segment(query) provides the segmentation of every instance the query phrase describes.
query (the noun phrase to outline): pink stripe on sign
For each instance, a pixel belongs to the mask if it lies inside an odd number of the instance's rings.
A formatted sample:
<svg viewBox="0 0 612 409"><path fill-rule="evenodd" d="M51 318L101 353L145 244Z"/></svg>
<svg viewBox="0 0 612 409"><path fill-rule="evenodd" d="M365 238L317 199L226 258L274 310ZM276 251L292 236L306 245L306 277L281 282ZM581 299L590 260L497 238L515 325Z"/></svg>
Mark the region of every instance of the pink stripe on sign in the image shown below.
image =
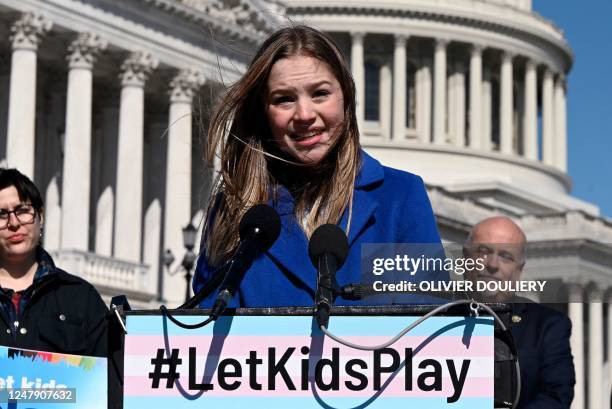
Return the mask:
<svg viewBox="0 0 612 409"><path fill-rule="evenodd" d="M204 393L203 400L205 396L226 397L269 397L273 396L292 397L302 397L313 396L311 383L308 390L300 390L301 386L294 380L297 390L288 390L286 383L278 376L275 390L267 390L266 380L259 377L257 381L264 386L261 391L253 390L249 387L248 378L235 378L227 379L228 382L242 381L241 386L237 390L229 391L221 389L217 383L216 377L213 378L214 389ZM404 387L404 378L398 376L393 379L388 387L384 388L381 395L385 397L448 397L453 395L455 391L450 378L443 378L442 385L442 391L423 391L418 388L416 373L413 379L413 391L406 391ZM167 389L165 380L160 381L160 389L151 389L151 379L144 377L129 377L124 378L124 396L129 397L150 397L154 396L175 397L181 397L178 387ZM492 397L494 392L494 383L492 378L468 378L459 397ZM376 392L372 390L372 379L368 380L368 388L361 391L350 391L343 386L345 381L358 382L353 378L340 378L340 385L342 389L338 391L321 391L317 389L317 395L323 397L362 397L367 398L373 396ZM179 383L189 395L196 395L198 390L188 390L188 378ZM430 377L427 382L432 382ZM383 385L386 378L383 377Z"/></svg>
<svg viewBox="0 0 612 409"><path fill-rule="evenodd" d="M398 350L402 356L405 348L410 348L414 350L421 347L416 356L445 356L449 357L458 356L464 357L493 356L493 337L479 336L474 336L470 338L469 348L464 345L460 336L439 336L432 339L426 345L422 343L428 339L424 336L405 336L392 345L393 349ZM296 347L295 356L301 355L301 348L305 346L310 347L311 338L302 336L277 336L273 337L259 336L230 336L223 341L221 356L240 356L249 351L267 351L271 346L281 353L289 347ZM125 356L155 356L159 348L164 348L165 342L163 336L145 335L147 336L127 336L125 343ZM181 352L181 356L187 356L188 347L197 347L197 355L207 355L212 336L171 336L168 342L170 349L178 348ZM372 351L361 351L346 347L326 337L323 347L323 356L330 356L332 347L340 348L340 356L355 356L372 355ZM389 340L389 337L373 336L354 336L343 338L351 342L363 345L378 345Z"/></svg>

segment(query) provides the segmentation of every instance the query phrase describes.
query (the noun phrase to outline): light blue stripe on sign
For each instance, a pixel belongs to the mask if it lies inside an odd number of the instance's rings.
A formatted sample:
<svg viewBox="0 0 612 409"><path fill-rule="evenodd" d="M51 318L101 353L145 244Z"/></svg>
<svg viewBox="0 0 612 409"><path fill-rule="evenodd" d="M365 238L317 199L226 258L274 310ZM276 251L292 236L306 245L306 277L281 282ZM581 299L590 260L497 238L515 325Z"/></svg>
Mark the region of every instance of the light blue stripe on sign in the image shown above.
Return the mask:
<svg viewBox="0 0 612 409"><path fill-rule="evenodd" d="M234 317L222 317L218 321L196 330L189 330L181 328L166 319L167 330L169 335L209 335L215 333L220 335L228 333L239 336L244 335L286 336L309 335L313 333L313 318L309 316L238 316ZM329 330L334 334L340 336L361 335L394 336L420 317L380 316L331 316ZM434 334L442 336L463 336L467 333L472 336L493 336L493 319L489 317L472 318L458 317L446 317L436 316L426 320L407 333L412 336L430 336ZM127 316L127 327L129 335L164 335L164 319L160 316ZM204 320L206 316L175 316L180 321L187 324L197 323ZM320 335L319 330L314 330L316 334Z"/></svg>
<svg viewBox="0 0 612 409"><path fill-rule="evenodd" d="M301 398L272 397L268 398L234 398L230 399L226 397L202 398L191 401L178 399L170 397L152 397L148 398L124 398L124 409L163 409L217 408L230 409L267 409L282 408L301 409L324 408L331 409L366 408L370 409L391 408L445 409L493 409L493 398L464 398L452 404L447 403L445 398L386 398L382 400L375 400L368 405L364 399L344 398L328 398L321 402L316 401L313 397Z"/></svg>

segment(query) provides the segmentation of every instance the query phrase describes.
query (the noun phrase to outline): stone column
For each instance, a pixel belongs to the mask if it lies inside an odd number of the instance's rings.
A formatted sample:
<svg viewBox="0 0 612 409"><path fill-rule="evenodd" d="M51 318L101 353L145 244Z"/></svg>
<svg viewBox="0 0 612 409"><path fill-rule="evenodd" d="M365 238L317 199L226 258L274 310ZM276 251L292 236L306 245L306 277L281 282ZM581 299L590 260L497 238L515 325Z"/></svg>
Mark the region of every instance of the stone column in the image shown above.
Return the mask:
<svg viewBox="0 0 612 409"><path fill-rule="evenodd" d="M416 92L422 94L417 99L417 127L419 130L419 138L422 143L431 143L431 130L432 100L431 59L427 58L423 60L423 64L419 71L419 86Z"/></svg>
<svg viewBox="0 0 612 409"><path fill-rule="evenodd" d="M589 357L588 398L590 408L603 408L602 396L603 390L603 363L604 359L603 350L603 306L602 302L603 292L601 288L593 286L589 294L589 337L588 341L589 349Z"/></svg>
<svg viewBox="0 0 612 409"><path fill-rule="evenodd" d="M184 253L182 230L191 220L191 197L192 111L192 102L195 91L204 84L205 80L203 75L198 71L187 69L181 71L170 83L170 100L166 170L165 206L164 215L164 238L163 249L170 249L176 256ZM185 282L182 276L176 276L172 279L166 274L167 279L164 288L164 299L169 300L185 293ZM180 257L177 256L177 262L180 263Z"/></svg>
<svg viewBox="0 0 612 409"><path fill-rule="evenodd" d="M380 66L379 71L379 120L381 137L388 140L392 138L392 111L393 77L391 63L391 61L383 61Z"/></svg>
<svg viewBox="0 0 612 409"><path fill-rule="evenodd" d="M525 79L524 108L523 130L524 138L524 154L527 159L538 160L538 140L537 129L538 125L537 110L537 76L536 65L533 60L527 60L526 65Z"/></svg>
<svg viewBox="0 0 612 409"><path fill-rule="evenodd" d="M554 164L555 147L554 142L554 125L553 80L553 73L549 68L545 68L543 79L542 102L542 159L545 164L553 166Z"/></svg>
<svg viewBox="0 0 612 409"><path fill-rule="evenodd" d="M447 47L448 41L443 39L436 39L434 59L434 99L433 122L433 140L435 144L442 144L446 142L446 114L447 74Z"/></svg>
<svg viewBox="0 0 612 409"><path fill-rule="evenodd" d="M489 68L485 66L483 70L482 100L482 146L483 150L489 151L491 150L492 136L492 89L491 74Z"/></svg>
<svg viewBox="0 0 612 409"><path fill-rule="evenodd" d="M356 111L358 126L361 132L363 131L363 125L365 114L365 84L364 61L364 40L365 34L362 32L352 32L351 35L352 42L351 49L351 71L355 83L356 93Z"/></svg>
<svg viewBox="0 0 612 409"><path fill-rule="evenodd" d="M158 63L149 53L135 52L122 65L122 86L120 100L117 171L114 241L114 256L120 259L136 262L140 262L142 217L143 167L144 90L145 81Z"/></svg>
<svg viewBox="0 0 612 409"><path fill-rule="evenodd" d="M556 167L563 172L567 172L567 132L566 128L567 124L566 113L566 92L565 79L564 75L559 74L555 82L554 97L554 101L555 107L554 112L555 128L555 153L554 158Z"/></svg>
<svg viewBox="0 0 612 409"><path fill-rule="evenodd" d="M69 66L66 111L66 124L64 148L64 157L62 177L62 199L61 248L67 248L87 251L89 239L89 225L91 160L92 118L92 70L97 54L106 47L107 43L96 34L82 33L68 48L68 60Z"/></svg>
<svg viewBox="0 0 612 409"><path fill-rule="evenodd" d="M406 103L407 100L406 95L407 84L406 75L407 70L406 61L406 48L407 36L400 34L395 36L394 58L393 67L393 133L392 140L401 141L405 139L406 117L407 108Z"/></svg>
<svg viewBox="0 0 612 409"><path fill-rule="evenodd" d="M470 76L469 80L470 94L469 116L470 120L469 127L469 147L475 149L482 149L482 141L482 46L473 44L470 59Z"/></svg>
<svg viewBox="0 0 612 409"><path fill-rule="evenodd" d="M513 98L513 62L512 64L513 55L508 52L504 52L502 58L500 78L500 152L507 154L513 153Z"/></svg>
<svg viewBox="0 0 612 409"><path fill-rule="evenodd" d="M37 50L42 38L52 27L52 23L42 16L34 13L25 13L12 25L10 38L12 45L12 51L7 132L7 149L6 154L8 166L18 168L24 174L33 179L34 173L35 142L36 88Z"/></svg>
<svg viewBox="0 0 612 409"><path fill-rule="evenodd" d="M465 78L465 67L463 62L458 62L455 64L454 85L454 112L453 110L454 118L454 145L460 147L465 147L465 101L466 97Z"/></svg>
<svg viewBox="0 0 612 409"><path fill-rule="evenodd" d="M454 141L455 123L456 118L455 113L455 102L456 104L455 92L456 74L454 65L452 61L447 61L447 87L446 102L447 100L446 109L446 115L447 121L446 126L447 134L446 141L449 142ZM449 65L453 68L448 67Z"/></svg>
<svg viewBox="0 0 612 409"><path fill-rule="evenodd" d="M584 372L585 368L584 361L584 334L583 311L584 304L583 293L583 286L578 283L568 283L569 297L568 314L572 324L572 330L570 340L571 350L573 357L576 376L576 383L574 389L574 398L570 409L585 409Z"/></svg>

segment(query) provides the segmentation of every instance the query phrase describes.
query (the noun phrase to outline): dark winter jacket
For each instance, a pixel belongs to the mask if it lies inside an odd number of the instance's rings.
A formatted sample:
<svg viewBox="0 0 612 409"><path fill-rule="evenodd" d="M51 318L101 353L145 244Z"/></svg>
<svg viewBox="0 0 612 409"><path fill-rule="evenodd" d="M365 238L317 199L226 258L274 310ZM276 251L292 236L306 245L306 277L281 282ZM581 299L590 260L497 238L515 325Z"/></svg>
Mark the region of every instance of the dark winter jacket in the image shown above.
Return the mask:
<svg viewBox="0 0 612 409"><path fill-rule="evenodd" d="M11 347L82 355L105 356L107 339L107 308L95 288L83 279L67 273L54 265L47 253L43 253L48 260L47 267L49 271L34 281L31 287L25 290L27 297L16 322L12 320L10 298L12 291L0 290L0 345Z"/></svg>

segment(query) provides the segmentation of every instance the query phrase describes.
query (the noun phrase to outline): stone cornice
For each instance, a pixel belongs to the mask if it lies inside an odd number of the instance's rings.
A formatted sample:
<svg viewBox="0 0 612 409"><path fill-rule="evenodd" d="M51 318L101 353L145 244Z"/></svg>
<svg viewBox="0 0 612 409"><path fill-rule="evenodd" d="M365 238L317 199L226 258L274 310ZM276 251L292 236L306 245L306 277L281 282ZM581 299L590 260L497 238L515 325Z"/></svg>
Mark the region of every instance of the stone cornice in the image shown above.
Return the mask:
<svg viewBox="0 0 612 409"><path fill-rule="evenodd" d="M448 191L442 187L436 186L427 186L428 194L437 218L443 217L446 221L451 221L457 224L465 225L470 227L481 220L502 213L499 208L482 203L476 201Z"/></svg>
<svg viewBox="0 0 612 409"><path fill-rule="evenodd" d="M529 240L526 251L528 258L526 270L530 277L545 278L562 278L564 282L586 287L594 286L604 288L612 286L612 270L609 262L612 257L612 246L608 243L602 243L587 239L559 239L551 238L547 239Z"/></svg>
<svg viewBox="0 0 612 409"><path fill-rule="evenodd" d="M272 32L279 23L271 19L269 15L253 5L252 1L240 0L238 6L232 7L226 7L223 1L212 1L200 7L195 3L190 5L188 0L137 0L152 5L165 12L171 13L195 22L209 25L227 34L258 45L268 32Z"/></svg>
<svg viewBox="0 0 612 409"><path fill-rule="evenodd" d="M513 219L523 228L529 239L529 249L540 254L547 252L567 252L571 249L576 251L588 249L596 254L612 257L612 221L577 210L544 214L512 215ZM482 219L504 213L499 209L463 196L440 187L428 186L428 193L437 218L443 218L446 222L464 226L471 226ZM559 231L564 232L560 236Z"/></svg>
<svg viewBox="0 0 612 409"><path fill-rule="evenodd" d="M327 1L315 0L287 0L287 13L294 17L304 17L310 20L313 16L322 15L329 17L334 15L343 16L354 16L387 17L422 20L452 25L476 28L481 30L504 34L510 37L524 38L533 42L542 42L556 50L562 55L564 62L564 71L569 71L573 62L573 54L561 30L549 21L536 14L505 5L481 1L483 7L476 7L475 1L465 1L465 5L459 6L454 2L446 7L446 1L431 2L422 0L403 1L395 0L388 0L374 4L362 0ZM489 13L481 12L485 7L490 8Z"/></svg>
<svg viewBox="0 0 612 409"><path fill-rule="evenodd" d="M147 50L158 58L163 67L171 67L177 69L184 67L197 66L212 83L229 82L235 81L244 72L248 56L259 42L259 37L251 33L243 31L239 34L233 31L235 27L224 30L210 24L196 22L145 4L143 0L128 0L120 2L113 0L0 0L0 7L18 12L26 12L35 10L49 18L53 23L56 30L64 32L93 32L108 40L109 52Z"/></svg>
<svg viewBox="0 0 612 409"><path fill-rule="evenodd" d="M467 147L460 147L449 145L419 144L410 142L402 143L365 140L362 140L362 144L366 147L413 150L420 151L440 152L465 156L471 156L497 160L514 164L530 168L549 175L560 182L568 192L572 190L572 182L570 177L565 173L560 171L552 166L546 165L538 161L530 160L518 155L512 155L504 154L494 151L490 151L478 150Z"/></svg>
<svg viewBox="0 0 612 409"><path fill-rule="evenodd" d="M592 215L580 210L572 210L563 212L534 215L527 215L522 217L521 222L524 228L535 232L544 233L549 230L562 229L566 235L581 235L590 239L612 244L612 221L605 218Z"/></svg>

